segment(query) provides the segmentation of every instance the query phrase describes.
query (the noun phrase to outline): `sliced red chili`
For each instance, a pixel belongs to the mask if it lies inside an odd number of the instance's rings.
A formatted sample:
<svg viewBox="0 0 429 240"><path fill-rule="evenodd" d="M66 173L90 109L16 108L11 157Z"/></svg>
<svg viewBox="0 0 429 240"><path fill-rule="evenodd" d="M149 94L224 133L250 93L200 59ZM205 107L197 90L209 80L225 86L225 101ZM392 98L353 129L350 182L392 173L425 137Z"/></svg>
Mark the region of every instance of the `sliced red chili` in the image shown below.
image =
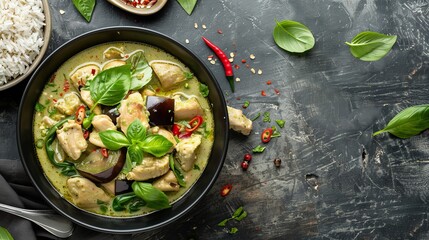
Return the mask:
<svg viewBox="0 0 429 240"><path fill-rule="evenodd" d="M108 150L105 148L101 148L101 153L104 158L108 158L109 154L108 155Z"/></svg>
<svg viewBox="0 0 429 240"><path fill-rule="evenodd" d="M85 106L81 105L77 110L75 116L75 120L77 124L82 124L85 117Z"/></svg>
<svg viewBox="0 0 429 240"><path fill-rule="evenodd" d="M264 130L261 135L261 141L264 143L268 143L271 139L271 135L272 137L273 132L272 128L268 128Z"/></svg>
<svg viewBox="0 0 429 240"><path fill-rule="evenodd" d="M91 74L94 75L95 75L96 71L96 69L91 69Z"/></svg>
<svg viewBox="0 0 429 240"><path fill-rule="evenodd" d="M174 136L179 136L180 132L180 128L181 128L179 124L173 124L172 128L172 132Z"/></svg>
<svg viewBox="0 0 429 240"><path fill-rule="evenodd" d="M187 132L192 132L199 128L203 122L203 118L200 116L195 116L194 118L189 121L189 124L190 128L187 127L185 130Z"/></svg>
<svg viewBox="0 0 429 240"><path fill-rule="evenodd" d="M192 132L183 132L178 135L178 136L180 139L185 138L187 138L191 136L192 134Z"/></svg>
<svg viewBox="0 0 429 240"><path fill-rule="evenodd" d="M223 186L220 193L221 196L224 197L228 195L232 189L232 185L231 184L227 184Z"/></svg>

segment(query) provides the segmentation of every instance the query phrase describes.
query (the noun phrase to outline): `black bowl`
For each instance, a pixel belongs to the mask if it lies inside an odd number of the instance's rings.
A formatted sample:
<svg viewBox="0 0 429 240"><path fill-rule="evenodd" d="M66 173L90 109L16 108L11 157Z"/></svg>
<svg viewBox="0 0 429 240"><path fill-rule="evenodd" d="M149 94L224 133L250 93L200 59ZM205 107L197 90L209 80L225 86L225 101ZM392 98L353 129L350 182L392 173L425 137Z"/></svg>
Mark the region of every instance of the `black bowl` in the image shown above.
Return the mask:
<svg viewBox="0 0 429 240"><path fill-rule="evenodd" d="M19 149L22 162L33 183L46 200L56 211L82 226L99 231L113 233L134 233L152 230L170 223L180 218L201 200L214 183L222 168L226 154L228 143L228 120L225 100L219 86L214 77L201 60L194 54L180 43L160 33L146 29L131 27L110 27L89 32L70 40L47 57L33 74L26 88L20 105L17 128ZM198 180L185 195L168 209L157 211L147 215L129 218L118 218L106 217L83 211L79 209L61 197L51 185L45 176L37 158L33 137L33 116L36 102L41 94L44 86L55 71L67 60L79 52L95 45L114 41L126 41L147 43L162 49L176 57L190 68L200 81L206 84L209 88L209 100L213 107L215 127L215 138L213 148L206 168Z"/></svg>

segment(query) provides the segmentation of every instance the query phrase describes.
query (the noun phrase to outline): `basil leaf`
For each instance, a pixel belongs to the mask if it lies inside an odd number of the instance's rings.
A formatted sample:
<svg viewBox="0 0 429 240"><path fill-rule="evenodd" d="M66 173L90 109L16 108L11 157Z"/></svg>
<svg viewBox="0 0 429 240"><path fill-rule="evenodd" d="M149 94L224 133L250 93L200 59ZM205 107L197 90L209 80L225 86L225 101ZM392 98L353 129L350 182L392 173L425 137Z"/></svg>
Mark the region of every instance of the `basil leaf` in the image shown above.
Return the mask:
<svg viewBox="0 0 429 240"><path fill-rule="evenodd" d="M130 90L138 90L142 88L144 86L151 81L152 77L153 70L152 69L149 65L144 55L144 51L137 51L129 57L125 62L131 66L131 85Z"/></svg>
<svg viewBox="0 0 429 240"><path fill-rule="evenodd" d="M241 215L243 211L243 207L238 207L240 208L236 209L232 216L232 218L235 218Z"/></svg>
<svg viewBox="0 0 429 240"><path fill-rule="evenodd" d="M175 176L180 186L185 187L186 187L186 184L185 179L182 173L179 169L176 168L173 156L171 154L169 157L169 165Z"/></svg>
<svg viewBox="0 0 429 240"><path fill-rule="evenodd" d="M127 152L127 153L132 164L132 167L134 167L141 164L143 159L143 152L141 148L137 145L132 145L128 147Z"/></svg>
<svg viewBox="0 0 429 240"><path fill-rule="evenodd" d="M418 134L429 127L429 105L418 105L407 108L403 110L399 113L389 122L385 128L374 133L373 136L375 136L381 133L388 132L400 138L408 138Z"/></svg>
<svg viewBox="0 0 429 240"><path fill-rule="evenodd" d="M107 148L111 150L118 150L123 147L126 147L130 145L129 141L123 133L115 130L108 130L100 132L99 131L99 135L101 140L106 147Z"/></svg>
<svg viewBox="0 0 429 240"><path fill-rule="evenodd" d="M110 106L118 104L125 96L129 90L130 86L131 77L130 70L130 65L123 65L117 67L111 68L103 71L96 75L94 79L91 81L90 86L91 97L94 101L94 105L91 110L91 111L99 104Z"/></svg>
<svg viewBox="0 0 429 240"><path fill-rule="evenodd" d="M126 210L126 207L125 207L129 202L135 198L136 198L136 195L133 193L124 193L126 194L122 194L115 197L112 202L112 207L114 211L122 211Z"/></svg>
<svg viewBox="0 0 429 240"><path fill-rule="evenodd" d="M143 207L146 206L146 202L142 199L138 197L135 197L135 199L134 197L130 203L129 202L128 209L130 213L135 212L139 210Z"/></svg>
<svg viewBox="0 0 429 240"><path fill-rule="evenodd" d="M297 53L301 53L311 49L314 47L315 41L313 35L309 29L304 25L298 22L290 20L284 20L280 22L276 21L276 25L273 32L273 36L274 40L279 47L287 51Z"/></svg>
<svg viewBox="0 0 429 240"><path fill-rule="evenodd" d="M5 228L0 226L0 239L5 240L14 240L14 239L7 229Z"/></svg>
<svg viewBox="0 0 429 240"><path fill-rule="evenodd" d="M146 138L145 138L143 142L141 142L140 146L144 151L153 155L157 157L160 157L166 154L170 149L173 145L172 143L163 136L161 135L153 134L155 135L151 135Z"/></svg>
<svg viewBox="0 0 429 240"><path fill-rule="evenodd" d="M140 120L136 119L131 123L127 129L127 136L132 142L137 141L142 141L145 139L146 135L146 129L143 125Z"/></svg>
<svg viewBox="0 0 429 240"><path fill-rule="evenodd" d="M238 228L234 227L232 227L229 231L230 234L234 234L238 232Z"/></svg>
<svg viewBox="0 0 429 240"><path fill-rule="evenodd" d="M203 97L207 97L209 95L209 91L208 86L202 83L200 83L199 88L199 90L201 94Z"/></svg>
<svg viewBox="0 0 429 240"><path fill-rule="evenodd" d="M283 120L275 120L275 121L280 128L283 128L285 124L285 121Z"/></svg>
<svg viewBox="0 0 429 240"><path fill-rule="evenodd" d="M165 193L154 187L149 183L140 182L134 181L132 184L132 188L135 194L146 202L147 206L151 208L159 210L162 209L171 207L168 198Z"/></svg>
<svg viewBox="0 0 429 240"><path fill-rule="evenodd" d="M76 8L80 13L86 20L88 22L90 22L94 9L96 2L96 0L72 0L73 3Z"/></svg>
<svg viewBox="0 0 429 240"><path fill-rule="evenodd" d="M35 106L35 111L38 112L42 112L46 107L38 102L37 102Z"/></svg>
<svg viewBox="0 0 429 240"><path fill-rule="evenodd" d="M248 215L246 211L243 211L240 215L234 218L235 220L240 221L247 217L247 215Z"/></svg>
<svg viewBox="0 0 429 240"><path fill-rule="evenodd" d="M191 14L197 2L197 0L177 0L178 2L187 13L188 15L192 15Z"/></svg>
<svg viewBox="0 0 429 240"><path fill-rule="evenodd" d="M226 224L228 221L234 219L232 218L228 218L226 219L225 219L218 223L217 225L222 227L225 226L226 226Z"/></svg>
<svg viewBox="0 0 429 240"><path fill-rule="evenodd" d="M127 150L125 163L121 171L122 173L126 174L131 171L133 167L134 167L132 162L131 159L128 149Z"/></svg>
<svg viewBox="0 0 429 240"><path fill-rule="evenodd" d="M376 61L384 57L391 49L397 39L396 35L391 36L375 32L367 31L358 34L352 39L351 43L347 42L345 43L350 47L350 51L353 56L363 61Z"/></svg>
<svg viewBox="0 0 429 240"><path fill-rule="evenodd" d="M259 146L257 146L251 150L253 151L251 152L258 153L262 153L264 151L266 147L258 145Z"/></svg>

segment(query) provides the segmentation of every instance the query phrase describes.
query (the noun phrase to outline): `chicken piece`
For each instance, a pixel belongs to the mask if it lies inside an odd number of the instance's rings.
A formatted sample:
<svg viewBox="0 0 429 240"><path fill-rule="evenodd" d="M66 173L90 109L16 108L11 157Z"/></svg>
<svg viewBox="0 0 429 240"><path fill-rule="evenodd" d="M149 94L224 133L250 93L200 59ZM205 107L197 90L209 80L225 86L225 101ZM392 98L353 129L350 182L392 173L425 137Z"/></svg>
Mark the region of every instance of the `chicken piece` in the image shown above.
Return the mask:
<svg viewBox="0 0 429 240"><path fill-rule="evenodd" d="M56 131L59 142L62 148L68 156L74 160L78 160L81 155L81 153L85 151L88 145L86 141L83 136L81 125L77 124L74 120L68 120L63 126L62 128Z"/></svg>
<svg viewBox="0 0 429 240"><path fill-rule="evenodd" d="M144 89L142 93L143 96L155 96L156 94L157 93L149 89Z"/></svg>
<svg viewBox="0 0 429 240"><path fill-rule="evenodd" d="M97 187L94 183L87 179L82 177L76 177L67 179L67 187L70 194L75 205L79 207L87 209L99 207L97 201L108 202L110 201L110 198L101 188Z"/></svg>
<svg viewBox="0 0 429 240"><path fill-rule="evenodd" d="M73 115L81 104L82 104L79 98L76 93L72 92L71 93L65 94L64 97L58 100L57 101L54 105L54 107L60 111L62 113L68 115Z"/></svg>
<svg viewBox="0 0 429 240"><path fill-rule="evenodd" d="M103 57L106 59L121 59L123 56L123 51L121 49L114 47L110 47L103 52Z"/></svg>
<svg viewBox="0 0 429 240"><path fill-rule="evenodd" d="M58 122L48 116L44 116L42 120L44 124L47 128L49 128L56 124Z"/></svg>
<svg viewBox="0 0 429 240"><path fill-rule="evenodd" d="M163 128L157 127L158 126L151 128L150 131L153 134L158 134L165 137L166 139L170 141L173 145L168 152L169 153L170 153L174 150L177 143L175 138L173 134L169 131Z"/></svg>
<svg viewBox="0 0 429 240"><path fill-rule="evenodd" d="M132 171L127 174L126 178L129 180L133 180L142 181L150 179L164 175L169 169L169 156L168 154L160 158L154 158L156 157L146 155L143 159L142 163L139 165L133 168Z"/></svg>
<svg viewBox="0 0 429 240"><path fill-rule="evenodd" d="M189 98L188 100L182 101L175 99L174 113L174 117L175 121L185 120L189 120L198 115L202 116L203 114L203 110L200 105L197 99L193 97L194 98Z"/></svg>
<svg viewBox="0 0 429 240"><path fill-rule="evenodd" d="M87 80L91 80L92 79L99 73L100 69L98 65L94 64L88 64L88 65L81 67L73 72L74 73L70 74L70 78L72 82L76 89L80 86L84 86L86 84Z"/></svg>
<svg viewBox="0 0 429 240"><path fill-rule="evenodd" d="M103 70L105 70L115 67L121 66L126 64L126 62L122 60L113 60L108 62L103 66Z"/></svg>
<svg viewBox="0 0 429 240"><path fill-rule="evenodd" d="M166 90L170 90L176 88L181 83L185 81L186 81L185 75L182 69L178 66L168 63L160 62L156 62L151 64L151 66L153 70L157 76L160 82L163 89Z"/></svg>
<svg viewBox="0 0 429 240"><path fill-rule="evenodd" d="M176 177L173 172L174 171L169 170L166 174L159 178L155 180L152 184L154 187L162 191L179 191L180 187L180 185L179 185Z"/></svg>
<svg viewBox="0 0 429 240"><path fill-rule="evenodd" d="M242 111L242 110L237 109L227 106L228 113L229 119L230 129L241 133L244 135L249 135L252 129L252 121L245 116Z"/></svg>
<svg viewBox="0 0 429 240"><path fill-rule="evenodd" d="M135 119L139 119L146 128L149 128L148 118L146 114L146 110L144 106L143 98L139 92L135 92L137 93L130 94L127 99L121 101L121 105L118 110L121 115L117 118L117 122L123 132L126 133L128 127Z"/></svg>
<svg viewBox="0 0 429 240"><path fill-rule="evenodd" d="M192 137L182 139L176 146L177 153L177 157L181 165L181 167L184 171L188 171L194 168L193 167L193 166L196 159L196 151L199 146L200 146L202 138L202 136L198 134L194 134L190 136Z"/></svg>
<svg viewBox="0 0 429 240"><path fill-rule="evenodd" d="M116 130L116 127L109 116L103 114L101 115L96 115L93 117L92 124L95 130L91 132L89 137L89 141L93 144L99 147L106 148L106 147L101 140L99 134L99 132L109 130Z"/></svg>
<svg viewBox="0 0 429 240"><path fill-rule="evenodd" d="M80 92L81 97L84 103L90 108L92 108L94 104L89 90L85 90L83 88ZM96 114L101 114L102 111L101 110L100 106L97 105L94 109L93 112Z"/></svg>

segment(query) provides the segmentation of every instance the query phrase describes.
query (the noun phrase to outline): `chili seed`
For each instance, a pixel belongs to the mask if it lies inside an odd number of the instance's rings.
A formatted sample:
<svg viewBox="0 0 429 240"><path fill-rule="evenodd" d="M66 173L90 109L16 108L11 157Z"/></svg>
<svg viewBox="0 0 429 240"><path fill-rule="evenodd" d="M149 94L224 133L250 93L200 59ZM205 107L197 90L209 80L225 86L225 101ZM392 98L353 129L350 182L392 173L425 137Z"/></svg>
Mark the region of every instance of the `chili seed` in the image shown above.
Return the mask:
<svg viewBox="0 0 429 240"><path fill-rule="evenodd" d="M232 59L235 55L234 52L230 52L230 56Z"/></svg>
<svg viewBox="0 0 429 240"><path fill-rule="evenodd" d="M247 161L242 161L241 166L243 170L247 170L249 166L249 162Z"/></svg>
<svg viewBox="0 0 429 240"><path fill-rule="evenodd" d="M223 34L223 31L221 29L217 29L217 33L219 34Z"/></svg>
<svg viewBox="0 0 429 240"><path fill-rule="evenodd" d="M198 23L194 23L194 28L197 29L198 27Z"/></svg>
<svg viewBox="0 0 429 240"><path fill-rule="evenodd" d="M252 159L252 155L248 153L246 153L243 158L244 158L244 161L246 161L250 162Z"/></svg>
<svg viewBox="0 0 429 240"><path fill-rule="evenodd" d="M206 29L207 28L205 24L203 24L202 27L204 29Z"/></svg>
<svg viewBox="0 0 429 240"><path fill-rule="evenodd" d="M252 73L253 74L257 73L256 72L254 68L251 68L250 70Z"/></svg>
<svg viewBox="0 0 429 240"><path fill-rule="evenodd" d="M234 60L233 58L229 58L228 61L232 63Z"/></svg>
<svg viewBox="0 0 429 240"><path fill-rule="evenodd" d="M211 60L210 63L214 65L216 63L215 60Z"/></svg>
<svg viewBox="0 0 429 240"><path fill-rule="evenodd" d="M189 39L186 39L185 41L188 45L190 41L189 40Z"/></svg>
<svg viewBox="0 0 429 240"><path fill-rule="evenodd" d="M237 77L235 80L238 82L242 81L241 80L241 79Z"/></svg>
<svg viewBox="0 0 429 240"><path fill-rule="evenodd" d="M274 164L278 169L281 165L281 159L277 158L275 158L273 162L274 162Z"/></svg>
<svg viewBox="0 0 429 240"><path fill-rule="evenodd" d="M250 54L249 58L250 56L250 59L254 60L252 59L255 59L255 55L254 54Z"/></svg>
<svg viewBox="0 0 429 240"><path fill-rule="evenodd" d="M259 76L260 75L262 74L262 70L260 68L258 71Z"/></svg>

